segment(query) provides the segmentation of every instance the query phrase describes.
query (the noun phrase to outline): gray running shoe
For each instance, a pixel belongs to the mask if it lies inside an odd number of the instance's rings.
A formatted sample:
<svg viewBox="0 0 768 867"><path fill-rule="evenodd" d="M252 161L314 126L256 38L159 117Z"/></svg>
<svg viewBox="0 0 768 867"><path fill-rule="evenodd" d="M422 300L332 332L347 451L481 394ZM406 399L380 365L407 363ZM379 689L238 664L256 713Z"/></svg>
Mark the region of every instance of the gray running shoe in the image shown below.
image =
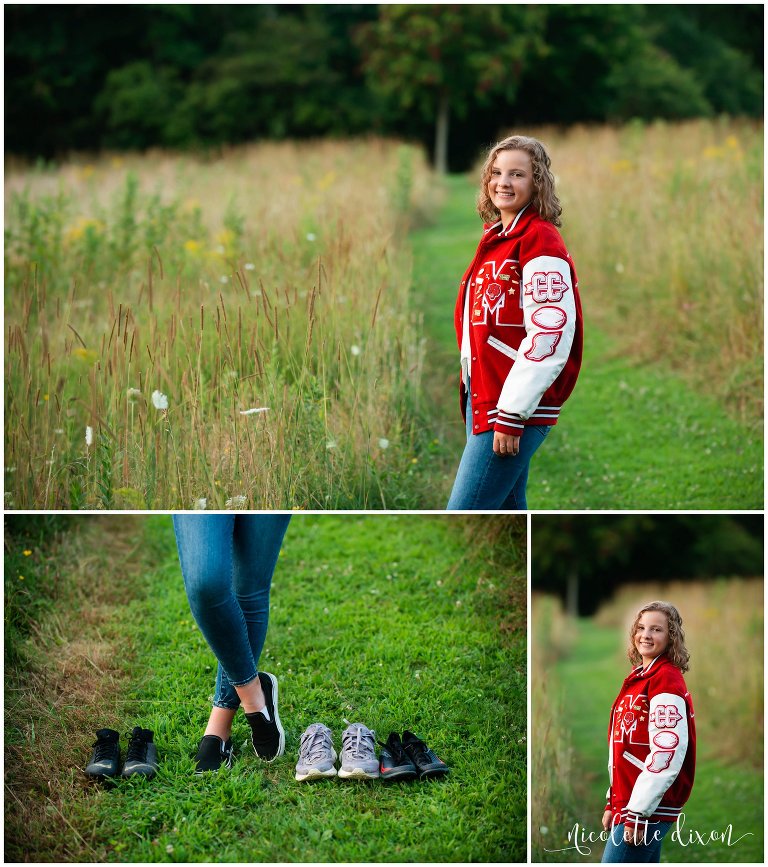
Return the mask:
<svg viewBox="0 0 768 867"><path fill-rule="evenodd" d="M342 735L341 767L338 772L338 776L343 779L373 779L380 777L379 762L376 754L375 743L375 732L369 729L361 723L351 723L344 731Z"/></svg>
<svg viewBox="0 0 768 867"><path fill-rule="evenodd" d="M299 752L299 759L296 767L295 780L302 781L333 777L337 772L334 764L337 758L332 741L332 733L330 729L321 723L312 723L301 736Z"/></svg>

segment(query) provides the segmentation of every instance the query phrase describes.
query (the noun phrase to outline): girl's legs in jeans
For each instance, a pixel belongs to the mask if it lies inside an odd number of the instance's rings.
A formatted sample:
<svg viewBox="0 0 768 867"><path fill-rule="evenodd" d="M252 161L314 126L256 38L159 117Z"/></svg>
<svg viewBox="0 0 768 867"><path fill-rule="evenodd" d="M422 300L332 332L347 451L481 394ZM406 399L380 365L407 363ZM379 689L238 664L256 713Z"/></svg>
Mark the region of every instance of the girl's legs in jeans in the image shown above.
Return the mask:
<svg viewBox="0 0 768 867"><path fill-rule="evenodd" d="M520 441L520 452L516 455L498 456L493 451L493 429L475 436L472 431L471 396L467 404L467 441L446 510L473 510L486 509L523 510L527 508L526 490L530 460L543 442L551 428L547 426L527 426Z"/></svg>
<svg viewBox="0 0 768 867"><path fill-rule="evenodd" d="M247 713L263 709L265 703L258 675L258 662L267 632L271 579L290 516L274 515L182 515L173 517L184 583L193 616L218 660L214 705L205 734L214 734L225 740L229 737L233 718L240 704Z"/></svg>
<svg viewBox="0 0 768 867"><path fill-rule="evenodd" d="M639 845L632 845L623 841L624 827L623 823L612 827L610 832L602 858L602 863L659 863L663 839L674 823L668 822L648 822L645 834L645 841Z"/></svg>

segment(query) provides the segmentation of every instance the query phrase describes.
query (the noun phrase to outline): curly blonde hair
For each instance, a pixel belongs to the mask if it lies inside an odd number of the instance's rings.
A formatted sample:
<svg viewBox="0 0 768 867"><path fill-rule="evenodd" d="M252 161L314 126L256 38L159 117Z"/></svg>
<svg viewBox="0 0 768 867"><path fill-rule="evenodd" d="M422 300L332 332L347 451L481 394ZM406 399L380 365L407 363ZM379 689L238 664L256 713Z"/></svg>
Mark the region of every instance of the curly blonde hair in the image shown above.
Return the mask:
<svg viewBox="0 0 768 867"><path fill-rule="evenodd" d="M551 161L544 145L537 139L525 136L515 135L506 138L493 145L489 152L481 172L481 183L477 201L477 211L485 223L490 224L497 222L500 218L500 212L492 203L488 190L494 161L499 153L506 150L522 150L530 156L532 164L534 193L530 203L543 219L557 226L561 225L562 206L555 192L555 179L550 169Z"/></svg>
<svg viewBox="0 0 768 867"><path fill-rule="evenodd" d="M669 602L663 601L653 601L643 606L638 612L629 631L629 644L627 655L631 663L636 666L642 663L642 658L635 646L635 634L641 617L645 612L657 611L666 615L668 624L669 636L669 642L665 652L670 661L683 672L687 671L689 667L690 654L685 645L685 638L682 619L677 608Z"/></svg>

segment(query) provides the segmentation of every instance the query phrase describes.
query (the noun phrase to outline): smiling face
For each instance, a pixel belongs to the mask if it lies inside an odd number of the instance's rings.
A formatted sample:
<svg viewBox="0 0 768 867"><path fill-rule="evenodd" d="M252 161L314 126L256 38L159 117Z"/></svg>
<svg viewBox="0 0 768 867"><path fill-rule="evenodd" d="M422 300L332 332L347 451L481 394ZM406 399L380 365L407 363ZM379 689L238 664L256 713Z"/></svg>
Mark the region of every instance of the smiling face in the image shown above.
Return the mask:
<svg viewBox="0 0 768 867"><path fill-rule="evenodd" d="M634 641L635 647L642 658L644 666L648 664L666 650L669 644L669 632L668 617L661 611L645 611L641 615L635 628Z"/></svg>
<svg viewBox="0 0 768 867"><path fill-rule="evenodd" d="M492 166L490 179L488 183L488 193L493 204L500 212L503 225L506 228L526 205L530 203L535 192L532 161L528 153L522 150L503 150L497 154Z"/></svg>

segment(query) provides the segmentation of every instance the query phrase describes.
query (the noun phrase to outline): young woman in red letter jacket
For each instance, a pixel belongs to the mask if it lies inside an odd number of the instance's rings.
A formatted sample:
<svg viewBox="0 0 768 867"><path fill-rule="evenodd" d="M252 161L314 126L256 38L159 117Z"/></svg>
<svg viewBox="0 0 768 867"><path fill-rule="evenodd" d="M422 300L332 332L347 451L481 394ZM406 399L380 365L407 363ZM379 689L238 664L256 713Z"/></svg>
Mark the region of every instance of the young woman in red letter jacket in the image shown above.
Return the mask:
<svg viewBox="0 0 768 867"><path fill-rule="evenodd" d="M530 459L558 419L561 407L575 385L582 357L582 317L575 268L557 229L562 209L555 193L549 156L539 140L514 135L496 144L490 151L482 173L478 211L485 221L484 232L476 253L460 284L455 311L455 328L461 355L461 404L467 428L467 441L447 509L527 509L526 486Z"/></svg>
<svg viewBox="0 0 768 867"><path fill-rule="evenodd" d="M630 632L629 659L638 665L626 679L613 706L609 726L609 787L602 825L610 834L602 860L606 863L659 861L662 839L679 815L691 792L694 778L696 741L693 705L682 675L688 668L689 653L685 647L681 616L670 603L656 601L644 606L638 614Z"/></svg>

